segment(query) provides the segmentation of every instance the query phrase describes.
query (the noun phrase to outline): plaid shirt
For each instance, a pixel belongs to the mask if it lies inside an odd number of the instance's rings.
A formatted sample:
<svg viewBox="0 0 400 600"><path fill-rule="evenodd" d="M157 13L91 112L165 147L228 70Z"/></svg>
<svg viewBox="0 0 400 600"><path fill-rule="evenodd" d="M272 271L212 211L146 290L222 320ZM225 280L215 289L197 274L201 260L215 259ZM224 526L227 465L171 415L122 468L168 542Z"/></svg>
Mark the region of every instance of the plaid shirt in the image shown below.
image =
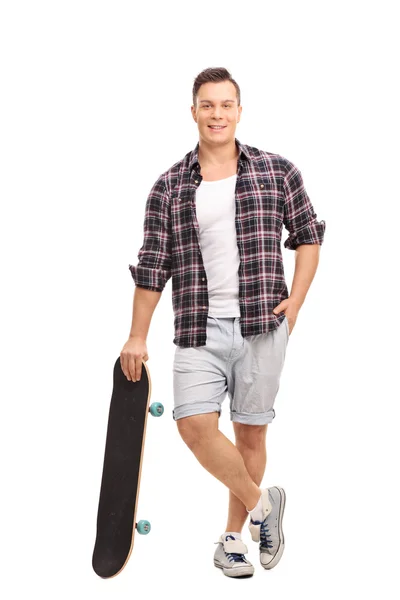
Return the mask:
<svg viewBox="0 0 400 600"><path fill-rule="evenodd" d="M235 142L239 150L235 199L236 208L235 225L240 259L238 292L241 334L245 337L272 331L279 326L285 317L284 312L276 315L271 310L289 296L285 280L281 251L282 225L290 232L283 246L294 251L301 244L322 244L325 230L325 221L319 221L305 189L300 171L288 160L282 156L242 144L235 137ZM174 344L183 347L205 346L208 309L207 273L203 264L198 223L195 210L196 192L202 181L198 159L199 142L195 149L161 175L154 184L147 199L144 221L144 242L138 253L139 265L129 267L136 286L161 292L172 275L172 302L174 314Z"/></svg>

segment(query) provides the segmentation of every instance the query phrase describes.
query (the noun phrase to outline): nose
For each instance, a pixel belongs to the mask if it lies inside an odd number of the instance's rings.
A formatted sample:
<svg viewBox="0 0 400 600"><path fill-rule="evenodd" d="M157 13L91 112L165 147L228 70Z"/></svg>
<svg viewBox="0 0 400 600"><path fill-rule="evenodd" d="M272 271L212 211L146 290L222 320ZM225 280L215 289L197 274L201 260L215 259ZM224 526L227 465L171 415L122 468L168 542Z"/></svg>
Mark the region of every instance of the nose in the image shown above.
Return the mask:
<svg viewBox="0 0 400 600"><path fill-rule="evenodd" d="M220 111L221 109L217 107L215 107L212 112L212 116L215 118L219 119L220 117Z"/></svg>

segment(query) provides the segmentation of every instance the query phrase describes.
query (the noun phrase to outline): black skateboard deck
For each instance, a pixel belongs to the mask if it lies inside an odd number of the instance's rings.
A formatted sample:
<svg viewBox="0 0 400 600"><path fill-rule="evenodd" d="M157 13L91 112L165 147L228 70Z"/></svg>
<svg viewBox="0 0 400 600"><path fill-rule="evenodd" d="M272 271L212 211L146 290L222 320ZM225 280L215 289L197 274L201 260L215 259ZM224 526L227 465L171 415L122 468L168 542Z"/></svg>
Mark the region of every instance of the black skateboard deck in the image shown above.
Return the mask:
<svg viewBox="0 0 400 600"><path fill-rule="evenodd" d="M136 518L145 436L151 391L151 382L149 372L145 362L143 360L140 380L134 382L127 379L121 368L120 357L115 362L113 376L113 388L109 412L103 468L97 518L97 531L92 560L93 569L101 578L110 578L120 573L127 563L133 549L135 529L144 534L149 533L151 524L147 521L136 522ZM164 412L161 403L153 403L149 409L154 416L159 416Z"/></svg>

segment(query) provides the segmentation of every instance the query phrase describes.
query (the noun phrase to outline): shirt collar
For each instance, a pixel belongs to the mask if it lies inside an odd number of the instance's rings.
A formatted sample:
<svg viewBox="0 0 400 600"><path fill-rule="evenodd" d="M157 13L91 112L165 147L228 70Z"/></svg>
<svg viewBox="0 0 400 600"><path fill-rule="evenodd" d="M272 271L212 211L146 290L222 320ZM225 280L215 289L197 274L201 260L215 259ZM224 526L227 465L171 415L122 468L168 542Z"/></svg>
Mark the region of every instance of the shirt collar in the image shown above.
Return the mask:
<svg viewBox="0 0 400 600"><path fill-rule="evenodd" d="M252 160L252 157L249 151L245 145L241 144L239 140L235 137L235 143L239 150L238 160L241 161L243 156L247 160ZM189 161L189 171L191 172L193 168L197 167L199 164L198 159L199 143L198 141L194 149L191 153Z"/></svg>

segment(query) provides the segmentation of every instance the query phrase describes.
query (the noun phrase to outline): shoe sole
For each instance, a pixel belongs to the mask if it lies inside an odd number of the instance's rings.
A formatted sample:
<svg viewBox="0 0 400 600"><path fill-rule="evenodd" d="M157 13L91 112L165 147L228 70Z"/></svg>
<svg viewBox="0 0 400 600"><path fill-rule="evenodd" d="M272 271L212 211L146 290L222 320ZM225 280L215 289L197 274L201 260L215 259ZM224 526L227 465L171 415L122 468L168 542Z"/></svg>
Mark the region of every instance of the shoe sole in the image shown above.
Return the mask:
<svg viewBox="0 0 400 600"><path fill-rule="evenodd" d="M214 560L214 565L218 568L222 570L224 574L225 575L229 577L249 577L253 576L254 572L254 567L244 567L232 569L228 569L218 562Z"/></svg>
<svg viewBox="0 0 400 600"><path fill-rule="evenodd" d="M282 527L282 523L283 515L285 507L286 499L286 494L282 487L274 486L279 492L281 497L280 509L279 514L278 524L279 538L279 543L278 550L275 556L269 564L265 565L261 564L264 569L268 570L274 567L279 561L283 553L285 544L283 531Z"/></svg>

